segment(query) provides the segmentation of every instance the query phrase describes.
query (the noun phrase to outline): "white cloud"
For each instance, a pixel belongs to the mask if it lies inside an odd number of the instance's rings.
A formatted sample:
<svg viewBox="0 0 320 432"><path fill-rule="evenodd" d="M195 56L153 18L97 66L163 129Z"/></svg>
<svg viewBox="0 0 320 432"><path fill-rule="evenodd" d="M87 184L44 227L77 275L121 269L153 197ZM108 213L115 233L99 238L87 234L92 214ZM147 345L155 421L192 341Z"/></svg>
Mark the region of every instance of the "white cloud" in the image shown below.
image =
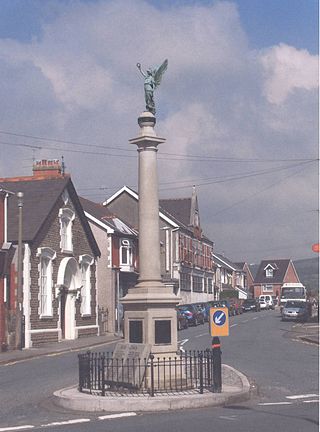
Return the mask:
<svg viewBox="0 0 320 432"><path fill-rule="evenodd" d="M289 221L286 212L278 210L295 203L298 211L313 208L316 191L307 186L317 181L315 171L304 171L296 184L295 178L269 190L267 186L281 180L293 171L282 171L229 183L213 183L217 177L243 174L282 165L265 163L211 161L209 157L283 159L310 157L317 152L317 101L315 89L317 85L317 58L306 51L280 44L260 52L251 50L235 5L230 2L214 2L208 5L179 6L159 9L142 0L83 2L79 1L56 4L54 19L43 24L41 36L25 43L0 39L0 80L6 84L0 87L0 129L25 134L57 138L84 143L84 147L54 144L60 150L34 150L5 146L1 147L0 176L31 175L31 157L57 157L64 154L67 167L78 189L106 186L113 188L128 184L136 188L137 180L136 152L127 153L122 150L134 150L127 141L138 134L137 117L144 108L143 80L135 65L139 61L144 68L160 64L165 58L169 58L169 67L155 96L157 112L157 133L168 140L159 150L159 182L189 180L188 185L209 183L198 188L202 224L206 234L235 259L255 259L255 255L247 256L246 250L256 250L256 243L264 245L268 233L268 245L277 245L280 228L286 224L289 243L303 244L317 229L313 223L305 226ZM197 154L207 161L161 160L161 153ZM68 150L103 152L93 144L118 148L119 151L103 150L112 156L69 153ZM191 187L186 189L166 190L166 196L190 196ZM87 194L90 199L102 201L106 196ZM292 251L298 258L306 255L305 249ZM26 141L49 148L51 142ZM11 142L27 142L21 138L11 138ZM278 226L273 236L272 225ZM302 194L303 188L308 188L308 193ZM243 247L243 252L231 255Z"/></svg>
<svg viewBox="0 0 320 432"><path fill-rule="evenodd" d="M302 89L308 91L317 89L319 84L319 59L317 55L312 55L306 50L299 50L294 47L283 44L279 44L278 46L272 47L265 52L261 57L261 61L266 73L266 79L264 91L269 102L277 104L283 103L291 93L298 89Z"/></svg>

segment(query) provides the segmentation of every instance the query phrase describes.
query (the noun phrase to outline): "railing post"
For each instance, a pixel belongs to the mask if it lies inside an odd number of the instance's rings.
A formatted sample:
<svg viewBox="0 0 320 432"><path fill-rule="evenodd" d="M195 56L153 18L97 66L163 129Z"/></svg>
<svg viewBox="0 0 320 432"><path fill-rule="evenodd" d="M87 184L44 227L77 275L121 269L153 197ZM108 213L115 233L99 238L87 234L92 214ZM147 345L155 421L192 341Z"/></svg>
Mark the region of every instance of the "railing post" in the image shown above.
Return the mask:
<svg viewBox="0 0 320 432"><path fill-rule="evenodd" d="M101 363L100 379L101 383L101 395L104 396L105 396L105 355L104 353L102 354Z"/></svg>
<svg viewBox="0 0 320 432"><path fill-rule="evenodd" d="M200 394L203 394L203 353L201 352L198 354L199 358L199 370L200 388Z"/></svg>
<svg viewBox="0 0 320 432"><path fill-rule="evenodd" d="M154 355L151 354L150 356L151 364L150 362L151 374L150 372L151 378L151 397L154 397Z"/></svg>

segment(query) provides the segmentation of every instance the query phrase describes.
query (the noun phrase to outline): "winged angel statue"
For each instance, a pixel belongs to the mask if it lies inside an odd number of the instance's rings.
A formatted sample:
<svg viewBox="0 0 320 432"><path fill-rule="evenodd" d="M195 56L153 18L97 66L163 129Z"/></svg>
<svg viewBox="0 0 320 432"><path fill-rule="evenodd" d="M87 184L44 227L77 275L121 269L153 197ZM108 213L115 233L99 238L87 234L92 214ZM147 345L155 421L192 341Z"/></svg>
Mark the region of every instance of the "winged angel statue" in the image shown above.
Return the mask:
<svg viewBox="0 0 320 432"><path fill-rule="evenodd" d="M155 114L154 91L161 83L162 77L167 68L168 64L167 58L160 66L154 69L148 69L145 73L141 68L141 64L137 62L137 67L145 79L144 82L145 99L146 105L146 109L153 114Z"/></svg>

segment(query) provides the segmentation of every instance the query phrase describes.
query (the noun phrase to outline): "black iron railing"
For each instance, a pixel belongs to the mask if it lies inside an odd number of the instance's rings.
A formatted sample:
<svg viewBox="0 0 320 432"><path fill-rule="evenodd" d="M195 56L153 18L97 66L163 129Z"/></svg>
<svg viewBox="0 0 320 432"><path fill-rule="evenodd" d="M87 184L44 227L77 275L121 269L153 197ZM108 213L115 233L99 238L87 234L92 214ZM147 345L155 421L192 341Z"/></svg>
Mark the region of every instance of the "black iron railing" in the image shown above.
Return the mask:
<svg viewBox="0 0 320 432"><path fill-rule="evenodd" d="M110 392L116 392L122 394L139 393L153 396L159 393L182 392L195 391L201 394L206 390L212 391L213 386L214 370L212 351L208 350L205 351L195 351L185 352L172 357L156 357L151 354L148 358L143 359L137 358L121 359L117 358L113 358L112 353L107 352L103 353L95 353L89 352L78 355L79 363L79 391L99 394L103 396Z"/></svg>

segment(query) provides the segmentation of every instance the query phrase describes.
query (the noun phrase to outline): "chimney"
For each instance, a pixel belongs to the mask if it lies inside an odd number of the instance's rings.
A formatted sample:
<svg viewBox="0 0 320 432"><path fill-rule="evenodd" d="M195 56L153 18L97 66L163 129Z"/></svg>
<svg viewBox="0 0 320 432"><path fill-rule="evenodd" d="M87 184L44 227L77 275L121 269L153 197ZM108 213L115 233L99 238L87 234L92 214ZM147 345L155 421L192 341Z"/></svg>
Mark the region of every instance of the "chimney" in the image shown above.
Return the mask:
<svg viewBox="0 0 320 432"><path fill-rule="evenodd" d="M38 178L52 178L63 177L62 170L62 168L59 160L57 159L52 159L50 160L44 159L42 160L36 160L33 165L33 177Z"/></svg>

